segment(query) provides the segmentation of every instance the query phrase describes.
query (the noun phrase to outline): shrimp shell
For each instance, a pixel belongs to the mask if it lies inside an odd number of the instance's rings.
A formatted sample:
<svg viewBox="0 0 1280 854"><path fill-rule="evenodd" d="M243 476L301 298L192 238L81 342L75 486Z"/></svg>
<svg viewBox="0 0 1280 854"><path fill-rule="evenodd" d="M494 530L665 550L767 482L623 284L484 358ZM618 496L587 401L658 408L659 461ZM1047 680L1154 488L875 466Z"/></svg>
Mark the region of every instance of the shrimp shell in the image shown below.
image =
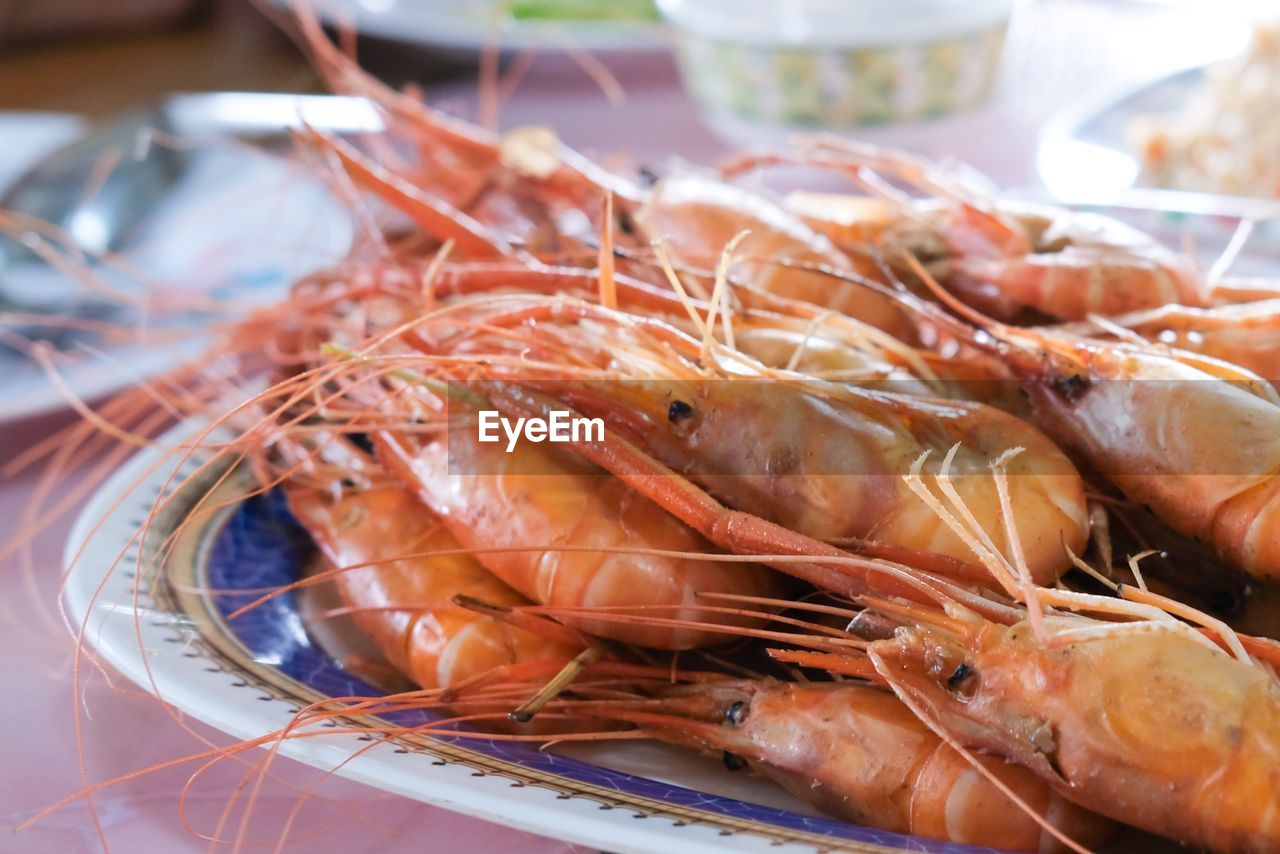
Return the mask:
<svg viewBox="0 0 1280 854"><path fill-rule="evenodd" d="M1208 644L1185 625L1173 621L1128 623L1081 620L1072 623L1076 640L1041 644L1026 621L1007 628L986 623L966 637L926 626L899 629L894 639L872 643L870 654L880 674L936 724L968 746L999 753L1032 770L1072 801L1106 816L1189 844L1226 852L1270 852L1280 847L1280 690L1274 677L1261 667L1241 661Z"/></svg>
<svg viewBox="0 0 1280 854"><path fill-rule="evenodd" d="M461 550L461 546L410 492L396 486L378 486L346 491L336 499L324 492L294 484L285 488L290 508L337 571L332 580L361 628L394 666L424 689L448 687L503 665L542 659L570 660L577 650L452 604L455 595L468 595L499 605L520 605L526 601Z"/></svg>
<svg viewBox="0 0 1280 854"><path fill-rule="evenodd" d="M1057 840L982 774L918 720L907 707L888 691L854 684L820 683L799 684L764 681L699 686L695 693L679 688L668 697L636 704L634 713L625 709L596 713L635 721L659 738L708 750L726 751L804 800L833 815L858 824L960 843L1023 851L1059 851ZM993 756L979 756L978 761L1030 807L1075 841L1091 846L1101 843L1114 831L1114 824L1069 802L1027 770ZM578 707L590 714L590 703Z"/></svg>
<svg viewBox="0 0 1280 854"><path fill-rule="evenodd" d="M770 597L782 590L777 576L760 564L722 563L697 557L711 551L709 544L687 526L614 478L602 474L566 455L524 442L510 455L496 445L478 443L469 432L455 431L448 441L416 442L412 437L380 433L375 439L383 464L435 511L460 541L477 549L476 558L493 573L536 602L567 607L678 606L670 616L741 626L745 621L698 610L697 595L702 592L727 592ZM725 636L715 632L584 619L567 621L589 633L655 648L683 649L725 641Z"/></svg>

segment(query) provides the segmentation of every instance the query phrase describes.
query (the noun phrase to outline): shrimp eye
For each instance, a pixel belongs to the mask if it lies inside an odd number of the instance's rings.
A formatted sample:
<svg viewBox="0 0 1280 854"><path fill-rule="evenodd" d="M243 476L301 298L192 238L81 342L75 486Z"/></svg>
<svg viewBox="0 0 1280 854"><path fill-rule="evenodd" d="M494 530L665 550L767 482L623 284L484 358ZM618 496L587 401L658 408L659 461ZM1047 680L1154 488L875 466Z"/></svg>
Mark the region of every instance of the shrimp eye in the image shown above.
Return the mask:
<svg viewBox="0 0 1280 854"><path fill-rule="evenodd" d="M946 680L947 686L950 690L965 693L967 688L971 693L971 682L976 673L975 669L967 663L961 662Z"/></svg>
<svg viewBox="0 0 1280 854"><path fill-rule="evenodd" d="M732 726L740 726L744 720L746 707L744 701L736 701L727 709L724 719L726 723Z"/></svg>
<svg viewBox="0 0 1280 854"><path fill-rule="evenodd" d="M672 423L679 423L692 417L694 413L693 407L690 404L680 400L673 400L669 406L668 411L668 420Z"/></svg>
<svg viewBox="0 0 1280 854"><path fill-rule="evenodd" d="M1058 378L1054 380L1053 385L1058 394L1068 402L1072 402L1080 398L1089 387L1089 381L1084 377L1078 374L1074 374Z"/></svg>
<svg viewBox="0 0 1280 854"><path fill-rule="evenodd" d="M1207 594L1208 602L1208 609L1216 613L1229 616L1238 614L1243 610L1245 597L1236 591L1228 590L1216 590Z"/></svg>
<svg viewBox="0 0 1280 854"><path fill-rule="evenodd" d="M637 228L634 220L630 214L623 210L618 217L618 227L621 232L628 236L635 236L637 233Z"/></svg>
<svg viewBox="0 0 1280 854"><path fill-rule="evenodd" d="M723 762L726 769L732 772L736 772L742 770L747 767L747 762L737 755L726 751L723 754Z"/></svg>

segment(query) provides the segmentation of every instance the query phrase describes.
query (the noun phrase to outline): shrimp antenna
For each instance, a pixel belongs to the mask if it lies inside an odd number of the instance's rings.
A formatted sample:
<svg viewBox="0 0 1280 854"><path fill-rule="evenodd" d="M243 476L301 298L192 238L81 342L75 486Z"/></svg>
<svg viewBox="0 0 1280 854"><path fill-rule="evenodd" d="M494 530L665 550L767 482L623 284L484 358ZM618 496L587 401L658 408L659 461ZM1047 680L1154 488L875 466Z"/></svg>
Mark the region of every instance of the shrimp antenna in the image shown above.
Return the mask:
<svg viewBox="0 0 1280 854"><path fill-rule="evenodd" d="M1225 248L1209 269L1205 277L1204 285L1206 294L1212 293L1221 279L1230 270L1252 235L1257 222L1251 218L1244 218L1238 224Z"/></svg>
<svg viewBox="0 0 1280 854"><path fill-rule="evenodd" d="M777 661L825 671L834 675L850 677L885 684L883 679L867 658L844 654L824 653L801 650L766 648L766 653L773 659Z"/></svg>
<svg viewBox="0 0 1280 854"><path fill-rule="evenodd" d="M655 239L651 245L656 259L663 273L677 296L678 300L689 316L695 328L701 336L706 334L706 328L702 318L695 309L684 282L680 279L672 262L669 253L660 240Z"/></svg>
<svg viewBox="0 0 1280 854"><path fill-rule="evenodd" d="M941 303L966 320L983 328L1004 325L961 301L943 287L937 280L909 250L904 250L902 254L907 264L929 290Z"/></svg>
<svg viewBox="0 0 1280 854"><path fill-rule="evenodd" d="M732 327L728 318L729 306L727 301L728 275L735 249L750 235L750 230L744 230L737 233L724 248L716 272L714 285L704 329L700 360L705 366L711 359L714 345L715 323L718 311L723 304L724 310L722 320L728 347L733 347Z"/></svg>
<svg viewBox="0 0 1280 854"><path fill-rule="evenodd" d="M989 465L997 488L1003 527L1023 594L1032 631L1038 641L1044 646L1047 637L1044 625L1044 612L1038 597L1038 589L1031 577L1014 517L1007 481L1007 461L1022 452L1023 448L1016 448L1005 452Z"/></svg>
<svg viewBox="0 0 1280 854"><path fill-rule="evenodd" d="M617 298L617 289L615 278L613 217L614 213L613 192L606 191L598 259L599 296L601 305L609 309L616 309L618 305Z"/></svg>
<svg viewBox="0 0 1280 854"><path fill-rule="evenodd" d="M903 479L912 492L963 542L972 550L982 564L1009 595L1015 596L1017 588L1016 581L1005 560L996 550L981 527L968 511L950 483L949 479L944 481L941 472L938 478L939 486L956 510L948 508L924 483L921 474L925 462L932 452L926 449L913 463ZM944 463L944 468L948 468L959 445L950 450Z"/></svg>
<svg viewBox="0 0 1280 854"><path fill-rule="evenodd" d="M586 647L590 645L588 639L577 631L555 620L530 613L523 609L518 609L503 605L494 604L466 594L457 594L452 599L453 605L482 614L497 621L565 645Z"/></svg>

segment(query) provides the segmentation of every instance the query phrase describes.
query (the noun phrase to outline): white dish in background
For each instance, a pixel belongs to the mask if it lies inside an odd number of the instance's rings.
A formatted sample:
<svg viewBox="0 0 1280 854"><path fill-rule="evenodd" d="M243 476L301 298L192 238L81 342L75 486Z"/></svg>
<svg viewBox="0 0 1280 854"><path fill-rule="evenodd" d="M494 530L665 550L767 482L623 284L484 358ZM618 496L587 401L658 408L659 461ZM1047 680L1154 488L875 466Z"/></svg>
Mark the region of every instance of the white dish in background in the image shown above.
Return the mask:
<svg viewBox="0 0 1280 854"><path fill-rule="evenodd" d="M1147 181L1133 136L1135 122L1146 117L1161 118L1177 114L1205 80L1207 66L1199 65L1182 69L1148 83L1102 94L1065 108L1044 124L1036 154L1037 173L1048 192L1063 202L1084 204L1129 203L1211 216L1215 213L1266 219L1280 216L1280 201L1268 198L1227 195L1156 187Z"/></svg>
<svg viewBox="0 0 1280 854"><path fill-rule="evenodd" d="M572 48L600 52L632 52L665 49L667 42L665 29L658 21L515 20L505 16L495 19L493 12L502 0L326 0L309 5L326 24L341 27L352 27L362 34L402 42L457 51L478 51L495 45L503 49L541 48L545 49ZM287 10L292 0L273 0Z"/></svg>
<svg viewBox="0 0 1280 854"><path fill-rule="evenodd" d="M1124 192L1141 184L1142 166L1131 139L1133 122L1143 116L1161 116L1177 112L1204 78L1204 66L1197 66L1179 71L1145 84L1107 93L1065 108L1046 123L1040 137L1036 158L1039 177L1049 191L1062 200L1091 202Z"/></svg>
<svg viewBox="0 0 1280 854"><path fill-rule="evenodd" d="M212 297L244 308L278 299L298 277L341 259L351 242L352 226L349 214L316 178L278 156L212 140L220 127L227 135L245 131L240 114L223 116L210 109L200 119L211 135L202 146L190 149L187 168L174 180L120 253L136 276L93 263L93 271L123 290L141 296L151 285L165 289L161 302L190 297ZM89 402L128 387L198 354L208 339L201 331L217 318L206 311L177 312L169 308L145 318L134 310L108 316L111 323L132 330L129 341L106 346L91 334L79 344L62 341L56 354L58 382L52 382L43 367L7 346L0 346L0 423L51 412L66 407L70 396ZM0 137L5 140L4 172L0 176L0 195L29 167L83 134L86 124L74 116L0 113ZM17 299L19 312L27 295L34 306L57 295L67 299L65 313L79 317L74 295L84 290L72 277L33 259L2 265L5 297ZM26 320L8 319L0 308L0 331L26 330ZM217 94L189 98L190 106L218 107ZM290 121L288 111L277 109L265 126L273 129ZM316 99L315 107L340 103L335 99Z"/></svg>
<svg viewBox="0 0 1280 854"><path fill-rule="evenodd" d="M4 156L0 160L0 193L4 192L11 183L49 152L81 134L85 126L85 121L77 115L61 113L29 111L0 113L0 139L4 139Z"/></svg>

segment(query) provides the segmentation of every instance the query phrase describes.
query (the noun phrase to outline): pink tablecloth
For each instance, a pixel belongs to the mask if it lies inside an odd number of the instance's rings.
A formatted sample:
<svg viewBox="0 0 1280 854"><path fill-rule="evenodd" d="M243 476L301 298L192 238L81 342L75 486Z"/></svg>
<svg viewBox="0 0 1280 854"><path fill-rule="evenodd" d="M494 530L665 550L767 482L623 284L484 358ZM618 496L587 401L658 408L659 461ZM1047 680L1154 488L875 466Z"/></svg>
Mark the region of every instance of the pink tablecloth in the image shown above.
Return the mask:
<svg viewBox="0 0 1280 854"><path fill-rule="evenodd" d="M89 782L96 782L203 749L202 738L225 744L228 739L200 725L179 726L154 700L87 670L80 696L72 696L70 644L53 611L63 542L70 520L64 517L34 539L30 569L5 562L6 595L0 601L0 679L6 700L0 707L0 828L10 828L80 787L74 724L77 705L84 723L82 756ZM1006 186L1031 182L1035 135L1043 119L1068 100L1219 54L1232 36L1205 24L1204 14L1173 10L1155 4L1072 0L1048 0L1019 7L996 99L977 112L913 127L881 129L867 135L869 139L967 160ZM555 125L569 143L600 152L625 151L659 165L673 152L693 161L711 161L724 147L700 124L665 55L629 57L616 66L629 97L625 107L613 108L578 69L562 58L544 57L503 112L504 125L536 122ZM484 850L559 851L570 846L446 812L334 778L325 783L303 813L291 840L326 851ZM104 789L94 799L107 840L120 851L192 849L205 844L183 828L178 809L179 791L193 768L184 766ZM87 804L81 799L17 836L0 835L0 849L29 851L82 850L96 845L96 833ZM260 797L249 839L274 841L299 789L314 782L318 773L283 759L276 766L279 782ZM188 817L195 832L213 827L243 769L229 763L205 777L188 798ZM38 470L29 470L0 480L0 532L7 540L34 491ZM0 465L71 420L66 414L0 427ZM467 102L473 86L454 84L430 93L437 99ZM64 492L78 484L77 472L66 472L58 488Z"/></svg>

